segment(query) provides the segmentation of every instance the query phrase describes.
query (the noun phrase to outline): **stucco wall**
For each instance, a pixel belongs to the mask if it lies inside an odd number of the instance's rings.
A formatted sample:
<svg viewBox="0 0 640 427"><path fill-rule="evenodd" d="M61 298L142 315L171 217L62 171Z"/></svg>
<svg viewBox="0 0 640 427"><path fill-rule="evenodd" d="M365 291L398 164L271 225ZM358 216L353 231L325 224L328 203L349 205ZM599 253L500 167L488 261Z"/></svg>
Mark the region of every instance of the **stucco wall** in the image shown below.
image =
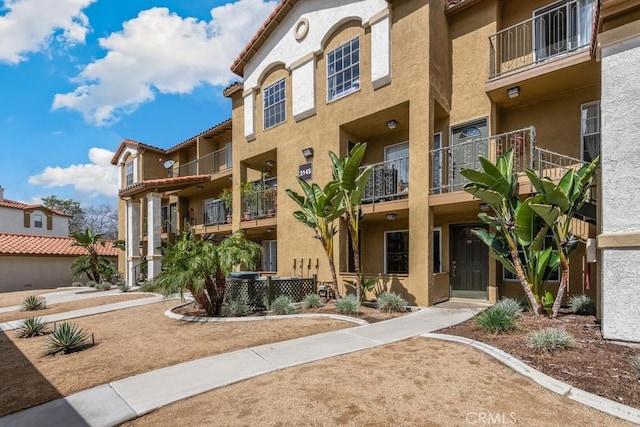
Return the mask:
<svg viewBox="0 0 640 427"><path fill-rule="evenodd" d="M69 235L69 231L68 224L69 218L57 215L53 215L52 220L52 230L47 229L47 212L40 210L36 210L30 211L30 227L24 227L24 221L25 213L23 210L3 207L0 207L0 232L6 233L49 236L65 237ZM35 215L42 215L42 227L35 227Z"/></svg>
<svg viewBox="0 0 640 427"><path fill-rule="evenodd" d="M54 288L65 286L69 286L72 284L71 265L75 257L51 257L29 256L0 256L0 292L16 291L21 290ZM85 281L84 277L78 280Z"/></svg>

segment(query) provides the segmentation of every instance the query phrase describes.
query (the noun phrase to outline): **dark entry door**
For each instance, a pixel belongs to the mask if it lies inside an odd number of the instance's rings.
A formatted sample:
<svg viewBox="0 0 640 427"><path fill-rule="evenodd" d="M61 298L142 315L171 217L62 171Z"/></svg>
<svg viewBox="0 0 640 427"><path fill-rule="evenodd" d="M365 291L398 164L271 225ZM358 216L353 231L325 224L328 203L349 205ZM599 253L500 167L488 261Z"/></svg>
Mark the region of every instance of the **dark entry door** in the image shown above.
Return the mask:
<svg viewBox="0 0 640 427"><path fill-rule="evenodd" d="M451 240L451 263L450 270L452 286L452 297L480 299L486 300L488 296L487 293L488 279L489 257L488 249L483 242L470 232L472 228L482 227L482 225L460 226L451 226L450 232Z"/></svg>

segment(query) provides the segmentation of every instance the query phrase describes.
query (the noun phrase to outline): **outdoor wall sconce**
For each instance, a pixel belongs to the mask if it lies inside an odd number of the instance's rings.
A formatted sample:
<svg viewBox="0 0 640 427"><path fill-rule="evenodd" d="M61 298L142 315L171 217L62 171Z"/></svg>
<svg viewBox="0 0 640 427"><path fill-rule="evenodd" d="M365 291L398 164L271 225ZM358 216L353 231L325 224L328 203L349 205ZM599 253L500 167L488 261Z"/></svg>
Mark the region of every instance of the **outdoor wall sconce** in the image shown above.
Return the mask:
<svg viewBox="0 0 640 427"><path fill-rule="evenodd" d="M267 160L266 163L267 170L271 170L275 164L276 163L272 160Z"/></svg>
<svg viewBox="0 0 640 427"><path fill-rule="evenodd" d="M392 221L396 220L397 218L397 214L395 213L390 213L386 214L386 219Z"/></svg>
<svg viewBox="0 0 640 427"><path fill-rule="evenodd" d="M397 128L398 124L399 123L395 120L389 120L386 124L388 128L392 130Z"/></svg>
<svg viewBox="0 0 640 427"><path fill-rule="evenodd" d="M518 86L507 89L507 94L510 99L520 96L520 87Z"/></svg>
<svg viewBox="0 0 640 427"><path fill-rule="evenodd" d="M313 157L314 152L313 148L309 147L308 148L304 148L302 151L303 156L307 159L311 157Z"/></svg>
<svg viewBox="0 0 640 427"><path fill-rule="evenodd" d="M203 190L203 186L202 185L198 185L194 188L197 188L195 189L199 191Z"/></svg>
<svg viewBox="0 0 640 427"><path fill-rule="evenodd" d="M267 233L272 233L274 232L274 228L270 227L269 226L266 230Z"/></svg>

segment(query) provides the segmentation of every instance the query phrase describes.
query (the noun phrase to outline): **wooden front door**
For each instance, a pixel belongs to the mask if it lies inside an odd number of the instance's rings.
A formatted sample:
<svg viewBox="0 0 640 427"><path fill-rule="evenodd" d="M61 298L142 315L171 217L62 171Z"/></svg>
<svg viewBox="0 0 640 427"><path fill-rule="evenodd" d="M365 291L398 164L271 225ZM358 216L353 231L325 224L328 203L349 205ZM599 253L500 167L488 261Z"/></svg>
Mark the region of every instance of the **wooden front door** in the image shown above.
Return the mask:
<svg viewBox="0 0 640 427"><path fill-rule="evenodd" d="M450 267L452 287L452 297L479 299L485 300L489 297L487 293L488 281L489 257L488 249L484 243L471 233L472 228L484 227L481 225L465 225L463 226L455 225L450 228L451 244L451 263Z"/></svg>

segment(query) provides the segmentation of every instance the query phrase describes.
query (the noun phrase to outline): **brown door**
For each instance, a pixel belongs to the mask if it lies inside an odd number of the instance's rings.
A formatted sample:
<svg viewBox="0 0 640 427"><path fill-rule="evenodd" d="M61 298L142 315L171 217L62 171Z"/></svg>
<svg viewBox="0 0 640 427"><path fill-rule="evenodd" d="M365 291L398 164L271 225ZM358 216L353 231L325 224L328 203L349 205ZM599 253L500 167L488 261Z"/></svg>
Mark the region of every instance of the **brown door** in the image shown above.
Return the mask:
<svg viewBox="0 0 640 427"><path fill-rule="evenodd" d="M484 243L471 233L472 228L484 227L481 225L468 225L462 226L456 225L451 227L450 231L451 241L451 263L450 267L452 287L452 297L480 299L486 300L488 296L487 294L488 280L489 256L488 249Z"/></svg>

